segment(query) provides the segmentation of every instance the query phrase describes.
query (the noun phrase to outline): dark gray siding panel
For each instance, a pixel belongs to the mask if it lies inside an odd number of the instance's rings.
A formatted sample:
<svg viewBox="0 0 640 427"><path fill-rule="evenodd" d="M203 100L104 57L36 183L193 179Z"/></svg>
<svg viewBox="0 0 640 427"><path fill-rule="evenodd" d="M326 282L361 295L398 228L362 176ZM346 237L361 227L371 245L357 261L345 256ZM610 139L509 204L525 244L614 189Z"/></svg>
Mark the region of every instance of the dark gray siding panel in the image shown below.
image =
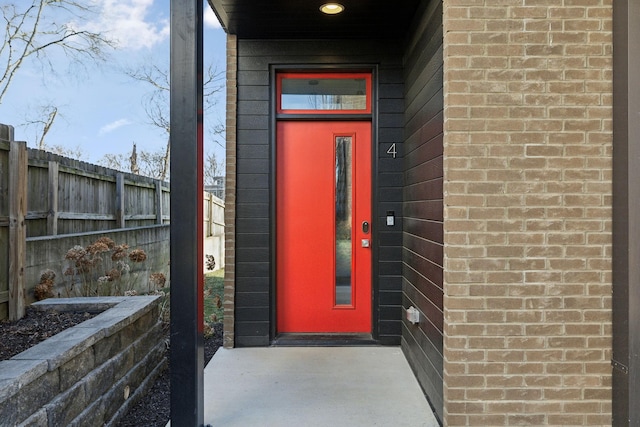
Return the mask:
<svg viewBox="0 0 640 427"><path fill-rule="evenodd" d="M378 207L377 211L379 228L378 237L377 287L378 291L377 307L378 313L377 338L384 344L399 344L401 335L402 271L401 254L402 242L401 237L402 223L403 151L402 134L404 105L403 96L403 72L401 67L383 68L379 74L379 95L377 177L378 186L376 198ZM388 211L393 211L395 215L395 224L392 228L386 225L386 216ZM395 143L396 159L387 152Z"/></svg>
<svg viewBox="0 0 640 427"><path fill-rule="evenodd" d="M238 41L237 160L236 276L236 346L268 345L272 336L273 273L271 265L274 238L271 234L270 217L272 209L271 168L272 162L269 129L273 119L269 114L271 67L320 68L342 66L375 70L377 82L376 124L374 158L376 187L373 225L376 256L374 271L374 320L373 335L383 344L400 344L402 325L402 192L404 181L404 167L402 157L405 114L402 56L400 42L368 40L349 40L332 43L325 41L243 40ZM386 226L386 212L392 210L396 216L396 225L391 227ZM386 153L392 144L396 144L397 154L395 159Z"/></svg>
<svg viewBox="0 0 640 427"><path fill-rule="evenodd" d="M269 204L269 189L248 189L236 200L241 203L252 203Z"/></svg>
<svg viewBox="0 0 640 427"><path fill-rule="evenodd" d="M440 0L433 0L424 4L406 48L404 59L405 70L404 153L404 171L403 272L403 308L415 307L421 312L421 322L416 326L404 320L402 324L402 347L421 385L441 420L443 416L443 175L443 105L442 4Z"/></svg>
<svg viewBox="0 0 640 427"><path fill-rule="evenodd" d="M268 291L268 278L271 272L269 247L270 237L269 213L270 203L269 174L270 170L269 121L268 117L269 105L268 70L255 70L245 67L238 70L238 92L237 115L237 153L236 232L236 252L235 343L239 346L269 345L269 323L270 295Z"/></svg>

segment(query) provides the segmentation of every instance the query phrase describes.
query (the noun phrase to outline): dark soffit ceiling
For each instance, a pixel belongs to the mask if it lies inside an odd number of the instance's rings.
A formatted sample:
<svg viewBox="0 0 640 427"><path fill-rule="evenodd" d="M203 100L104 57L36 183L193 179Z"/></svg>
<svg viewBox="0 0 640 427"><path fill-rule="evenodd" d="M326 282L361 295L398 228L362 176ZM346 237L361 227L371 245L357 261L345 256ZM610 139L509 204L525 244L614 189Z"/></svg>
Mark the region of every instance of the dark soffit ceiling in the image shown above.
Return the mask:
<svg viewBox="0 0 640 427"><path fill-rule="evenodd" d="M241 38L272 39L308 39L312 38L331 39L372 39L387 39L402 38L412 21L421 0L337 0L345 6L345 11L338 15L328 16L319 11L320 6L328 1L321 0L209 0L210 5L217 15L226 31Z"/></svg>

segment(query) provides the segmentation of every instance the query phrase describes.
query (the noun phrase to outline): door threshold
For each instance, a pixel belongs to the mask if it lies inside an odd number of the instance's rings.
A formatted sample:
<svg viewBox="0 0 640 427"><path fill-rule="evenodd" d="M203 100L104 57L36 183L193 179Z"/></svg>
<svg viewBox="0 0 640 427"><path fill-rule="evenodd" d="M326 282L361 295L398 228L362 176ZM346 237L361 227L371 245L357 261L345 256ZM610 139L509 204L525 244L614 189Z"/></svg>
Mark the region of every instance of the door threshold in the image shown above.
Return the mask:
<svg viewBox="0 0 640 427"><path fill-rule="evenodd" d="M372 334L363 334L357 333L353 334L343 333L345 334L335 333L285 333L278 334L271 344L274 346L350 346L362 346L379 345L377 341L373 339Z"/></svg>

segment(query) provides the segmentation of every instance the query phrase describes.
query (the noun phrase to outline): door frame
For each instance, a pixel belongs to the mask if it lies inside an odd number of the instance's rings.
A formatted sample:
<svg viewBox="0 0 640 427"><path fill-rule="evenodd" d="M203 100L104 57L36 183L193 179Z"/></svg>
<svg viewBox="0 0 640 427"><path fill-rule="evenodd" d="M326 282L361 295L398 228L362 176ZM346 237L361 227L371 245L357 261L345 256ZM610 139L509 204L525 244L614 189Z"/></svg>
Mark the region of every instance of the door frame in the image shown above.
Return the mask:
<svg viewBox="0 0 640 427"><path fill-rule="evenodd" d="M371 263L371 323L372 327L371 336L377 342L379 335L379 269L378 265L379 255L379 213L377 208L378 204L378 161L379 155L378 142L378 92L377 88L378 70L376 64L345 64L335 65L313 64L303 64L295 65L270 65L269 101L270 117L269 121L270 171L269 187L270 191L269 202L270 253L269 258L270 296L269 317L270 321L269 336L272 343L276 340L277 334L277 258L276 241L277 225L276 216L277 178L276 125L278 120L331 121L371 121L371 226L372 230ZM366 114L326 114L289 114L277 112L277 74L282 73L298 73L296 72L340 73L367 73L371 75L371 112Z"/></svg>

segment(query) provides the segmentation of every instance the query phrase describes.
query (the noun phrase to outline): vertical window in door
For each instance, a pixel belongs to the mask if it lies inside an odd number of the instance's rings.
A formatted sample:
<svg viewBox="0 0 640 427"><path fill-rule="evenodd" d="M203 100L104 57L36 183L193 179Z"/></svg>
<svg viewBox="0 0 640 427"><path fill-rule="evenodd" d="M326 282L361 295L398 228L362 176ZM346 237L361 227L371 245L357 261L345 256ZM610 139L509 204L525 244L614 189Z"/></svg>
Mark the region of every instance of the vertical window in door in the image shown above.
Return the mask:
<svg viewBox="0 0 640 427"><path fill-rule="evenodd" d="M352 178L352 136L337 136L335 140L335 224L336 258L335 267L336 271L335 290L335 305L352 305Z"/></svg>

